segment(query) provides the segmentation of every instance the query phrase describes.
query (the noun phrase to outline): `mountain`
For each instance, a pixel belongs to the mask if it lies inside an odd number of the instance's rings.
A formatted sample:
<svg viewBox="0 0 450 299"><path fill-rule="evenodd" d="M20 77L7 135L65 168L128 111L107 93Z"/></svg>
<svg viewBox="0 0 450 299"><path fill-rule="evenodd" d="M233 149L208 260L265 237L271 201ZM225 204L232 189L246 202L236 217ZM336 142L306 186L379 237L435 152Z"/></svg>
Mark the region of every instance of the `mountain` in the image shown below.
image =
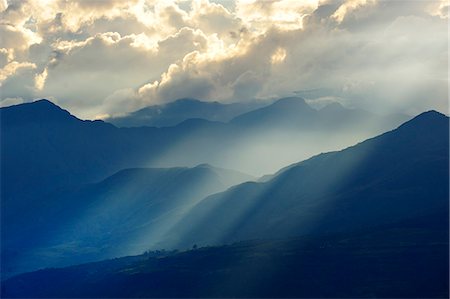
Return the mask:
<svg viewBox="0 0 450 299"><path fill-rule="evenodd" d="M2 282L2 297L324 297L448 297L449 191L449 117L433 111L422 114L393 130L343 150L318 155L285 168L261 182L247 182L201 199L203 195L221 190L237 181L245 179L245 175L219 171L205 164L193 169L128 169L93 184L61 187L44 197L40 196L2 200L2 267L17 267L21 269L6 269L14 272L46 266L34 264L39 256L58 260L70 257L73 263L127 254L132 248L142 250L148 243L154 248L178 249L195 248L184 252L153 252L145 255L59 269L48 269L13 277ZM185 136L196 132L196 138L210 140L212 132L228 132L228 125L200 120L193 120L169 129L150 131ZM104 130L123 130L104 123L83 122L66 115L64 122L65 132L74 133L85 125L100 127ZM35 134L45 132L48 140L59 131L42 120L34 120L24 128L36 130ZM196 248L200 246L225 244L248 239L255 240L217 247ZM127 138L132 132L151 132L146 129L125 130ZM225 181L218 179L229 173L234 180ZM78 137L69 135L65 141Z"/></svg>
<svg viewBox="0 0 450 299"><path fill-rule="evenodd" d="M8 175L1 176L1 194L4 202L13 202L25 199L29 202L33 198L45 196L57 190L100 181L122 169L129 168L155 166L156 162L165 155L168 150L177 146L182 139L191 135L195 145L197 135L201 137L205 134L215 136L221 129L221 124L212 122L200 123L194 120L188 121L179 126L161 129L148 127L136 128L119 128L102 121L83 121L45 99L31 103L0 108L1 138L1 172ZM203 159L198 163L185 158L183 165L194 166L203 163L211 162L212 159Z"/></svg>
<svg viewBox="0 0 450 299"><path fill-rule="evenodd" d="M77 191L87 184L97 184L121 170L133 168L152 167L164 168L181 166L192 167L199 164L206 163L225 168L231 168L250 173L261 173L268 170L272 171L315 153L350 144L362 137L373 133L367 132L361 135L352 133L352 129L337 132L326 127L309 131L298 126L289 131L279 127L269 131L270 125L262 119L261 124L250 129L246 124L214 122L202 119L190 119L172 127L157 128L151 127L129 128L118 128L111 124L101 121L83 121L45 99L32 103L0 108L1 177L1 225L4 229L2 235L2 249L9 249L8 257L16 255L22 239L37 243L29 246L33 248L48 248L48 244L40 243L51 239L42 238L40 233L33 237L34 223L47 223L48 236L52 235L51 218L49 211L59 211L63 216L77 207L63 208L62 203L72 202L78 203L80 198L92 198L87 195L76 197ZM271 108L280 111L279 106L290 105L292 101L282 101ZM29 260L18 266L13 266L11 272L16 272L16 268L28 267ZM300 102L299 106L308 109Z"/></svg>
<svg viewBox="0 0 450 299"><path fill-rule="evenodd" d="M416 217L421 217L448 210L449 186L448 176L449 170L449 120L447 116L432 111L420 115L394 130L341 151L322 154L287 168L265 182L248 182L234 187L222 193L212 195L198 203L160 245L167 248L187 248L193 244L206 245L227 243L239 240L259 238L288 237L297 235L348 232L390 223Z"/></svg>
<svg viewBox="0 0 450 299"><path fill-rule="evenodd" d="M48 269L20 275L2 282L1 297L32 298L166 298L170 297L189 298L397 298L447 298L449 293L448 256L448 211L441 212L424 218L417 218L350 234L336 234L324 236L309 236L287 239L245 241L226 246L200 248L183 252L150 252L143 255L116 259L64 268Z"/></svg>
<svg viewBox="0 0 450 299"><path fill-rule="evenodd" d="M379 121L379 116L373 114L361 109L350 109L346 108L339 103L331 103L319 110L320 116L320 121L323 125L327 126L334 127L334 129L343 129L347 126L357 123L365 123L371 125L375 124L376 125ZM399 121L404 122L410 119L405 115L397 115L395 116L389 115L384 117L384 121L393 124L399 124Z"/></svg>
<svg viewBox="0 0 450 299"><path fill-rule="evenodd" d="M407 115L397 115L379 116L360 109L349 109L344 107L338 103L332 103L319 110L314 109L306 103L305 99L298 97L290 97L280 99L272 104L240 115L231 120L231 123L252 128L263 126L266 129L272 129L308 131L313 130L348 130L352 127L353 134L359 130L380 133L388 127L392 128L409 119ZM355 124L359 124L360 128L355 128Z"/></svg>
<svg viewBox="0 0 450 299"><path fill-rule="evenodd" d="M200 165L193 168L172 168L166 169L144 168L122 170L100 182L65 190L34 202L30 202L27 209L18 208L14 210L9 206L2 210L2 216L6 224L2 230L2 274L22 272L49 266L66 265L132 254L138 254L149 248L163 236L177 220L201 199L208 195L222 191L233 185L253 179L249 176L238 172L217 168L207 165Z"/></svg>
<svg viewBox="0 0 450 299"><path fill-rule="evenodd" d="M45 99L34 102L1 108L1 116L2 126L9 126L31 124L38 124L47 125L57 123L74 124L77 120L77 118L71 115L68 111L64 110L55 104Z"/></svg>
<svg viewBox="0 0 450 299"><path fill-rule="evenodd" d="M250 126L258 125L262 123L265 124L269 124L274 126L285 125L310 125L315 120L318 113L315 109L311 108L302 98L294 97L280 99L272 104L249 112L236 117L232 121L232 123Z"/></svg>
<svg viewBox="0 0 450 299"><path fill-rule="evenodd" d="M266 104L257 102L249 103L238 103L224 104L217 102L205 102L194 99L184 98L166 104L149 106L131 113L127 115L119 117L111 117L104 120L120 127L139 127L143 126L160 127L174 126L187 120L196 118L214 121L226 122L239 115L258 108Z"/></svg>
<svg viewBox="0 0 450 299"><path fill-rule="evenodd" d="M182 147L173 147L158 161L164 165L173 166L180 165L187 156L198 163L203 163L206 156L210 157L209 163L221 166L228 167L257 175L272 173L285 166L308 158L318 153L342 149L346 147L394 128L410 118L403 115L397 115L379 116L363 110L345 108L341 106L337 109L328 106L319 111L311 108L302 98L285 98L277 101L270 105L243 114L235 118L226 124L202 122L203 133L199 134L192 134L182 140ZM178 127L183 127L192 120L181 123ZM207 155L204 154L205 149L209 149ZM213 126L217 131L211 130Z"/></svg>
<svg viewBox="0 0 450 299"><path fill-rule="evenodd" d="M26 195L34 196L36 192L44 194L48 191L47 186L51 188L90 182L104 178L107 174L118 170L122 164L121 152L125 151L130 147L127 143L120 140L126 141L126 135L121 133L112 125L99 121L82 121L47 100L41 100L36 102L7 107L0 109L2 160L1 171L9 175L1 176L2 184L2 197L4 201L13 201L18 197Z"/></svg>
<svg viewBox="0 0 450 299"><path fill-rule="evenodd" d="M55 189L98 181L124 168L141 167L160 167L193 166L204 163L208 163L222 167L237 169L246 173L261 174L275 171L296 161L302 160L320 152L340 149L363 139L392 128L396 123L379 118L368 127L364 121L352 122L343 130L336 131L333 127L339 127L342 117L325 126L293 125L279 127L268 122L269 116L262 116L258 124L257 118L243 115L244 120L251 118L254 125L248 125L248 121L235 120L227 124L199 119L187 120L173 127L159 128L150 127L130 128L118 128L102 121L82 121L45 99L31 103L0 108L2 173L9 174L1 177L2 189L2 198L13 201L17 198L43 196ZM302 100L282 100L262 109L264 113L254 110L256 114L278 115L283 118L281 110L288 115L302 112L294 109L291 105L307 110L315 118L314 123L325 122L323 117L315 117L321 113L307 107ZM343 119L352 119L346 115ZM359 111L352 111L354 115Z"/></svg>

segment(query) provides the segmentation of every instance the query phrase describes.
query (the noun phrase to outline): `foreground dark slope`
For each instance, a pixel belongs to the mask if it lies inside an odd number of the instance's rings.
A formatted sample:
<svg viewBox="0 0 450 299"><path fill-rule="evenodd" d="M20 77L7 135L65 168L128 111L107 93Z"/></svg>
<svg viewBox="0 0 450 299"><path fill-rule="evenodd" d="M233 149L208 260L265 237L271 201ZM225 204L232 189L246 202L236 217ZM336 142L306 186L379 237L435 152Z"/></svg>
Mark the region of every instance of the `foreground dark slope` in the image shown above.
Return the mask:
<svg viewBox="0 0 450 299"><path fill-rule="evenodd" d="M62 191L36 203L32 202L28 203L28 209L4 209L2 216L8 225L2 227L2 274L7 275L52 266L62 266L126 255L141 253L152 246L181 216L201 199L208 195L224 190L233 185L253 179L251 177L234 171L212 167L208 165L200 165L194 168L179 168L157 169L153 168L125 169L100 182Z"/></svg>
<svg viewBox="0 0 450 299"><path fill-rule="evenodd" d="M111 260L61 269L50 269L24 274L2 282L2 297L76 298L81 297L95 298L104 297L116 298L157 297L215 297L278 298L282 297L333 298L371 297L386 298L448 298L448 219L447 210L440 213L355 233L273 240L241 242L228 246L205 248L174 254L144 255Z"/></svg>
<svg viewBox="0 0 450 299"><path fill-rule="evenodd" d="M322 154L286 169L264 184L251 182L234 187L223 193L213 195L200 202L160 246L183 248L196 244L209 245L254 238L283 237L314 233L345 232L427 215L448 209L449 171L449 118L434 111L420 115L395 130L374 138L342 151Z"/></svg>

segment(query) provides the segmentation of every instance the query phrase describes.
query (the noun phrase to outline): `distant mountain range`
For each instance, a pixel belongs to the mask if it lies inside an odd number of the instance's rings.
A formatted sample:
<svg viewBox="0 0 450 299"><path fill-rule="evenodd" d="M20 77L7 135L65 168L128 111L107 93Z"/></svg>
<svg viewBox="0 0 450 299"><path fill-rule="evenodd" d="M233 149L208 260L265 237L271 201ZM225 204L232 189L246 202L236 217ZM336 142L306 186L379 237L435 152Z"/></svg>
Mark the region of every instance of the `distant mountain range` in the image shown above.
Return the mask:
<svg viewBox="0 0 450 299"><path fill-rule="evenodd" d="M227 122L237 116L270 104L270 102L262 102L236 103L224 104L217 102L206 102L188 98L182 98L166 104L149 106L123 116L106 118L105 121L113 124L119 127L140 127L144 126L159 127L175 126L189 119L202 119L212 121Z"/></svg>
<svg viewBox="0 0 450 299"><path fill-rule="evenodd" d="M448 262L449 230L449 117L432 111L420 115L394 130L341 151L322 154L284 169L265 182L248 182L198 201L173 228L163 234L168 237L161 245L195 249L183 252L159 252L60 269L49 269L20 275L2 282L2 297L274 297L447 297L449 284ZM139 196L131 196L132 202L123 202L123 192L146 192L148 180L155 170L130 170L118 174L95 186L102 207L109 211L104 215L123 215L131 212L139 220L141 212L145 214L146 206ZM248 239L254 240L221 247L196 248L200 246L228 243ZM101 230L110 227L107 219L105 223L100 219ZM96 222L79 218L86 227ZM104 236L99 230L85 227L88 231ZM103 215L96 207L90 211L95 215ZM157 175L161 183L168 182L164 176ZM126 247L130 244L124 239L120 246ZM127 186L122 190L113 191L118 186ZM188 170L163 170L170 173ZM77 232L78 240L84 236ZM175 186L181 184L171 179ZM122 227L113 224L116 230Z"/></svg>
<svg viewBox="0 0 450 299"><path fill-rule="evenodd" d="M380 117L363 110L345 108L337 102L327 105L318 111L309 106L304 100L298 97L288 97L273 102L267 101L257 101L246 103L237 103L225 104L217 102L206 102L188 98L182 98L166 104L149 106L123 116L106 118L105 121L113 124L118 127L163 127L174 126L191 119L201 119L216 122L229 122L249 126L262 124L277 127L284 126L308 129L313 126L323 126L327 123L335 128L343 126L353 124L357 121L366 123L370 120L375 124L380 122ZM398 124L408 119L407 115L397 114L382 118L386 121Z"/></svg>

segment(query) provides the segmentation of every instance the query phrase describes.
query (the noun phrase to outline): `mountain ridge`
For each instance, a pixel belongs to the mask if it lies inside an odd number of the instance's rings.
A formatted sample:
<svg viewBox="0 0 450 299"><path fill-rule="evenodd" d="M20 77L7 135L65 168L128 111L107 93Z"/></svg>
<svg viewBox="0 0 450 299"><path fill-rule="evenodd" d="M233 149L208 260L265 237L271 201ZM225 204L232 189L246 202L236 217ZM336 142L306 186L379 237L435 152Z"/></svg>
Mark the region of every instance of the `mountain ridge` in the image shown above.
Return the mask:
<svg viewBox="0 0 450 299"><path fill-rule="evenodd" d="M163 104L148 106L123 116L105 118L105 121L110 122L120 127L130 127L147 126L162 127L175 126L189 119L198 118L212 121L223 122L227 122L236 116L258 108L267 104L262 102L240 103L222 103L215 101L211 102L198 100L191 98L182 98L171 102Z"/></svg>
<svg viewBox="0 0 450 299"><path fill-rule="evenodd" d="M354 226L354 220L344 216L352 210L361 225L370 226L382 221L387 222L442 208L448 207L448 180L445 179L448 174L448 117L438 112L426 112L396 129L343 150L321 154L291 166L263 182L244 183L219 194L212 195L203 200L180 223L178 229L173 232L174 239L160 243L168 246L174 242L180 246L187 246L194 243L208 245L255 237L289 236L293 233L323 232L349 230ZM433 205L427 206L423 198L428 198L433 201ZM224 217L228 212L234 215L235 219ZM363 208L364 204L372 209L374 214ZM396 198L396 203L389 208L391 199ZM313 223L316 216L323 221L318 223ZM184 241L176 242L181 236L185 237ZM185 229L190 222L192 229ZM202 224L208 222L208 229ZM322 207L328 207L325 213ZM364 200L357 201L361 196Z"/></svg>
<svg viewBox="0 0 450 299"><path fill-rule="evenodd" d="M21 196L2 188L2 227L6 228L2 233L2 255L9 263L6 269L25 266L22 270L44 267L48 261L41 256L71 257L74 263L143 251L150 246L154 248L179 249L227 243L249 239L288 238L303 235L353 234L358 229L374 229L410 219L433 219L432 215L439 215L443 223L448 220L441 212L448 210L448 184L449 118L435 110L421 114L391 131L339 151L331 151L291 165L261 183L251 182L236 185L242 178L224 183L223 179L233 175L225 170L206 164L200 164L186 172L184 167L145 170L141 161L160 158L159 153L167 154L177 143L187 143L180 151L181 156L194 153L204 157L207 150L212 151L224 145L220 143L229 133L247 137L245 127L220 123L209 127L209 121L192 120L190 124L164 128L117 128L111 125L75 119L60 111L63 120L76 125L44 125L32 121L23 126L9 125L2 127L2 170L7 170L9 182L2 175L2 186L16 184L17 190L23 189L20 179L26 182L28 194ZM102 252L85 252L78 249L90 244ZM36 249L35 255L27 256L20 248ZM98 180L87 179L86 175L98 170ZM193 147L189 141L197 137L203 142ZM263 121L256 125L267 129L267 122ZM75 174L74 178L60 176L65 173ZM55 110L49 103L42 102L37 105L43 105ZM225 145L232 146L235 139L229 139ZM169 154L166 159L179 163ZM61 179L61 189L54 189ZM289 106L290 99L280 104ZM140 151L131 151L144 144ZM59 265L53 261L46 265ZM238 178L243 174L233 172ZM320 251L322 242L315 249ZM36 184L36 191L30 183Z"/></svg>

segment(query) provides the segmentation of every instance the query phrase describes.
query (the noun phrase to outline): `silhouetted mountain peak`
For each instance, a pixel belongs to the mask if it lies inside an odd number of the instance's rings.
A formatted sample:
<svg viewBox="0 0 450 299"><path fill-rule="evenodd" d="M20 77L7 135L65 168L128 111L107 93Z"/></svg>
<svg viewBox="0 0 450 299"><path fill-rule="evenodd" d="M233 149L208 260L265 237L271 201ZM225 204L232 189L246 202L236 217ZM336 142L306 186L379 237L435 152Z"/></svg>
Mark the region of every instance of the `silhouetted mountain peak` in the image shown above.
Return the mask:
<svg viewBox="0 0 450 299"><path fill-rule="evenodd" d="M47 99L40 99L35 101L30 103L30 104L39 105L45 105L54 107L58 107L59 108L58 106L49 100Z"/></svg>
<svg viewBox="0 0 450 299"><path fill-rule="evenodd" d="M424 128L428 128L428 127L437 125L445 122L449 123L449 117L441 113L434 110L429 110L431 111L424 112L418 115L412 119L406 122L399 127L399 129L403 129L414 128L418 129L423 127Z"/></svg>
<svg viewBox="0 0 450 299"><path fill-rule="evenodd" d="M52 102L46 99L41 99L32 102L24 103L10 106L2 108L2 110L10 110L15 109L13 110L20 109L35 109L51 111L51 110L60 111L66 111L61 108Z"/></svg>
<svg viewBox="0 0 450 299"><path fill-rule="evenodd" d="M57 105L46 99L42 99L33 102L27 103L6 107L0 109L1 113L2 123L7 124L24 123L28 123L32 122L39 123L60 122L78 120L75 116L71 115L68 111L63 109Z"/></svg>
<svg viewBox="0 0 450 299"><path fill-rule="evenodd" d="M435 110L431 110L422 113L413 118L411 121L419 119L448 119L448 116Z"/></svg>

